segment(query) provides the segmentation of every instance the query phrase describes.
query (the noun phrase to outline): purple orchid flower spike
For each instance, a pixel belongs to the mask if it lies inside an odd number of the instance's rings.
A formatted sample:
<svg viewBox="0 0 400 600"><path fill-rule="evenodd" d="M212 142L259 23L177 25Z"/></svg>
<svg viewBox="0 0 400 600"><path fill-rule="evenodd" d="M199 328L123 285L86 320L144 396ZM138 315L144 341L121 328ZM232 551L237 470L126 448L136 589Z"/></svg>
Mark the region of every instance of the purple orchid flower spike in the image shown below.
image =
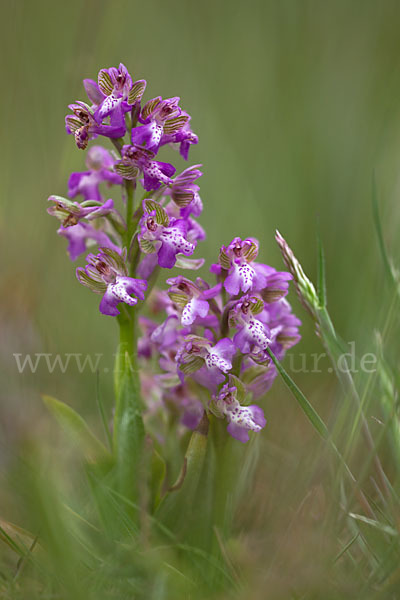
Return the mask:
<svg viewBox="0 0 400 600"><path fill-rule="evenodd" d="M221 289L221 284L217 284L214 288L210 289L204 281L198 278L196 284L182 276L167 279L167 284L171 286L167 292L171 300L181 311L181 324L184 326L192 325L197 318L203 319L208 315L210 308L208 300L217 296Z"/></svg>
<svg viewBox="0 0 400 600"><path fill-rule="evenodd" d="M175 173L175 169L171 164L153 160L155 155L152 151L146 149L135 145L125 145L122 149L122 159L115 163L114 170L124 178L130 180L136 179L140 171L144 177L144 188L146 191L157 190L163 184L167 186L171 185L173 181L170 177Z"/></svg>
<svg viewBox="0 0 400 600"><path fill-rule="evenodd" d="M176 97L163 100L161 97L156 97L147 102L144 106L139 116L139 121L144 124L136 128L132 129L131 140L133 144L144 146L148 149L157 153L161 143L163 136L174 136L182 129L189 119L189 115L183 114L178 105L180 98Z"/></svg>
<svg viewBox="0 0 400 600"><path fill-rule="evenodd" d="M105 181L108 185L123 185L123 178L112 170L115 162L111 154L105 148L96 145L90 148L87 155L86 164L89 170L82 172L75 172L71 174L68 184L68 195L72 198L80 194L87 200L94 200L101 201L102 197L98 186Z"/></svg>
<svg viewBox="0 0 400 600"><path fill-rule="evenodd" d="M90 220L104 216L108 214L114 210L114 203L112 199L107 200L104 204L93 201L85 202L81 204L69 200L59 196L53 195L47 199L54 204L47 209L48 214L56 217L61 221L63 228L70 227L76 225L84 218Z"/></svg>
<svg viewBox="0 0 400 600"><path fill-rule="evenodd" d="M143 280L128 277L128 273L125 261L125 253L122 255L108 248L102 247L97 255L91 254L87 256L88 265L84 268L78 268L76 274L79 281L84 285L96 293L103 294L99 307L101 313L105 315L116 316L120 313L117 307L119 303L123 302L131 306L137 305L138 299L144 300L144 292L147 288L147 282Z"/></svg>
<svg viewBox="0 0 400 600"><path fill-rule="evenodd" d="M98 124L95 119L93 109L85 103L79 101L68 106L72 113L65 117L65 123L67 134L73 134L75 139L76 144L79 149L86 149L88 145L89 140L96 138L99 134L111 138L119 138L124 136L126 132L126 125L123 113L116 113L110 117L110 125Z"/></svg>
<svg viewBox="0 0 400 600"><path fill-rule="evenodd" d="M236 352L236 348L232 341L228 338L222 338L213 346L209 339L194 335L188 335L179 349L176 355L175 359L181 374L186 375L197 372L195 376L199 376L199 382L207 387L214 388L225 380L225 374L229 372L232 368L232 358Z"/></svg>
<svg viewBox="0 0 400 600"><path fill-rule="evenodd" d="M119 252L118 246L113 243L105 232L94 228L91 224L79 222L75 225L71 225L66 227L62 226L57 230L57 233L68 240L68 246L67 251L71 260L73 261L86 251L89 244L93 242Z"/></svg>
<svg viewBox="0 0 400 600"><path fill-rule="evenodd" d="M211 410L220 418L225 417L229 423L227 429L228 433L237 440L243 443L249 441L249 431L260 432L262 428L267 424L262 410L258 405L242 406L237 397L238 389L228 383L223 386L218 395L214 395L211 405Z"/></svg>
<svg viewBox="0 0 400 600"><path fill-rule="evenodd" d="M182 219L170 219L164 208L158 203L152 200L145 200L143 203L143 216L140 222L140 231L138 238L141 250L145 253L149 254L157 252L158 256L158 265L164 268L172 268L176 263L177 259L177 255L191 256L195 249L195 244L187 240L188 224L186 220Z"/></svg>
<svg viewBox="0 0 400 600"><path fill-rule="evenodd" d="M262 300L258 298L245 295L235 303L229 314L229 323L232 327L236 326L238 331L233 339L234 343L244 355L253 351L265 350L271 344L271 333L269 327L254 317L262 311L264 304Z"/></svg>

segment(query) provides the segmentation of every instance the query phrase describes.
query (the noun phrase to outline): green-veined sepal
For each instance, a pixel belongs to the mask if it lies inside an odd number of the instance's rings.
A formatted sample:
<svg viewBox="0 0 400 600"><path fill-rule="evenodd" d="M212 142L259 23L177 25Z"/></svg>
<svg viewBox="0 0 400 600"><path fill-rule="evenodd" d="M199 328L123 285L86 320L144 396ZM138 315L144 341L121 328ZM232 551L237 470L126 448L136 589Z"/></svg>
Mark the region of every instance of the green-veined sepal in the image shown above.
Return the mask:
<svg viewBox="0 0 400 600"><path fill-rule="evenodd" d="M168 292L168 295L172 302L181 308L184 308L188 302L188 296L184 294L180 294L173 292Z"/></svg>
<svg viewBox="0 0 400 600"><path fill-rule="evenodd" d="M180 365L180 370L186 375L188 375L200 369L204 364L204 359L198 356L197 356L187 362Z"/></svg>
<svg viewBox="0 0 400 600"><path fill-rule="evenodd" d="M229 270L231 266L231 262L230 259L226 253L222 248L219 255L219 262L221 266L224 270Z"/></svg>
<svg viewBox="0 0 400 600"><path fill-rule="evenodd" d="M167 213L163 207L157 202L151 199L147 199L145 202L146 211L149 213L155 211L156 215L156 220L159 225L168 226L169 224L169 218Z"/></svg>
<svg viewBox="0 0 400 600"><path fill-rule="evenodd" d="M104 294L107 289L107 285L104 282L96 281L89 277L85 270L82 268L78 268L76 274L77 272L77 277L81 284L85 285L87 287L92 291L100 294Z"/></svg>
<svg viewBox="0 0 400 600"><path fill-rule="evenodd" d="M109 96L113 91L114 87L109 74L107 70L104 69L99 72L98 79L98 84L101 91L107 96Z"/></svg>
<svg viewBox="0 0 400 600"><path fill-rule="evenodd" d="M129 93L128 98L127 100L129 105L133 105L136 101L140 101L144 93L146 86L146 81L144 80L137 80L133 85Z"/></svg>
<svg viewBox="0 0 400 600"><path fill-rule="evenodd" d="M197 259L191 259L187 257L182 254L178 254L176 258L176 262L175 266L178 268L192 270L197 270L201 268L205 262L203 258Z"/></svg>
<svg viewBox="0 0 400 600"><path fill-rule="evenodd" d="M130 180L134 180L137 176L139 171L137 167L134 167L132 164L121 162L115 164L113 168L115 172L125 179Z"/></svg>
<svg viewBox="0 0 400 600"><path fill-rule="evenodd" d="M148 118L160 102L161 101L161 97L157 97L148 101L144 106L141 113L141 117L144 119Z"/></svg>
<svg viewBox="0 0 400 600"><path fill-rule="evenodd" d="M168 119L164 124L164 133L168 135L173 134L177 132L187 123L189 119L189 115L183 115L170 119Z"/></svg>

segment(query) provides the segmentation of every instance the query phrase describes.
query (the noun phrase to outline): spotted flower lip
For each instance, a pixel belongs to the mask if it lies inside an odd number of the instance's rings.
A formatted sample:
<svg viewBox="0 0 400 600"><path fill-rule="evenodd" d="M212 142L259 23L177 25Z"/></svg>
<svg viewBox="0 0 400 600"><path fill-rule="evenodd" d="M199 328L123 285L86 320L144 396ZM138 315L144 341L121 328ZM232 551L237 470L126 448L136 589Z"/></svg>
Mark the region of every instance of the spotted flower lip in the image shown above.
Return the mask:
<svg viewBox="0 0 400 600"><path fill-rule="evenodd" d="M257 275L256 271L250 264L256 257L258 253L258 242L253 239L247 239L243 240L239 237L235 237L228 247L222 246L219 258L219 263L224 270L228 272L224 280L224 286L228 293L232 295L237 295L239 291L248 292L254 285Z"/></svg>
<svg viewBox="0 0 400 600"><path fill-rule="evenodd" d="M174 136L182 129L189 119L189 115L183 114L179 104L180 97L175 97L163 100L160 96L147 101L140 113L139 120L143 125L132 129L131 139L132 143L144 146L148 149L157 152L162 140L163 136L168 135Z"/></svg>
<svg viewBox="0 0 400 600"><path fill-rule="evenodd" d="M213 403L215 411L227 419L228 423L227 431L234 438L243 443L249 441L249 431L260 432L267 423L262 410L258 405L242 406L237 398L237 388L226 383L221 389L218 395L213 395Z"/></svg>
<svg viewBox="0 0 400 600"><path fill-rule="evenodd" d="M114 168L116 172L120 174L123 178L130 180L136 179L139 173L142 172L144 177L143 187L147 191L158 190L162 184L168 186L173 183L172 177L176 169L170 164L154 160L155 153L141 146L133 145L124 145L122 149L122 159L116 162Z"/></svg>
<svg viewBox="0 0 400 600"><path fill-rule="evenodd" d="M247 294L235 303L229 314L229 318L230 324L237 327L237 332L233 339L234 343L241 352L245 354L259 350L265 350L271 344L271 333L267 325L263 323L255 317L263 307L263 301Z"/></svg>
<svg viewBox="0 0 400 600"><path fill-rule="evenodd" d="M181 324L184 326L192 325L197 318L203 319L208 315L210 308L208 300L217 296L221 289L221 285L217 284L214 288L210 289L204 281L198 278L196 283L182 276L168 279L167 283L170 287L168 291L169 296L172 302L180 308L181 312Z"/></svg>
<svg viewBox="0 0 400 600"><path fill-rule="evenodd" d="M108 248L102 247L97 255L89 254L86 259L88 263L85 268L78 268L76 272L77 278L81 283L95 292L104 295L99 306L100 312L105 315L114 316L120 314L117 305L122 302L132 306L136 305L139 299L144 301L144 292L147 288L147 281L128 277L125 262L125 256Z"/></svg>
<svg viewBox="0 0 400 600"><path fill-rule="evenodd" d="M198 371L195 375L200 375L203 384L207 387L214 388L225 380L225 374L229 372L232 368L232 359L237 349L230 338L222 338L214 346L208 339L193 335L188 335L179 349L176 355L175 360L182 375L186 375ZM206 378L206 382L204 382L204 374Z"/></svg>
<svg viewBox="0 0 400 600"><path fill-rule="evenodd" d="M188 229L188 224L187 220L181 219L170 219L161 205L153 201L145 201L143 203L143 216L140 221L140 231L138 237L139 243L142 251L150 254L156 252L158 255L158 265L164 268L172 268L176 263L178 254L182 254L187 257L192 255L195 249L196 244L187 239Z"/></svg>

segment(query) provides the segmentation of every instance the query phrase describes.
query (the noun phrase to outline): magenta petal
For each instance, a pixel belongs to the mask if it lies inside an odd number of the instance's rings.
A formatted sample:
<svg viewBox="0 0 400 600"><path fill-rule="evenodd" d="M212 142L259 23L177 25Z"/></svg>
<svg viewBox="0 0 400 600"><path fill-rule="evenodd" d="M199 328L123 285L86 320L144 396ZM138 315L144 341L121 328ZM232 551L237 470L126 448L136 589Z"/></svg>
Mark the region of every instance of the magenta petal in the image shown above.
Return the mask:
<svg viewBox="0 0 400 600"><path fill-rule="evenodd" d="M97 106L101 104L105 97L98 86L96 82L91 79L84 79L83 84L86 92L89 99L93 104Z"/></svg>
<svg viewBox="0 0 400 600"><path fill-rule="evenodd" d="M171 268L175 265L176 261L176 251L174 247L164 242L162 244L158 253L158 261L159 265L163 268Z"/></svg>
<svg viewBox="0 0 400 600"><path fill-rule="evenodd" d="M105 315L110 316L116 316L120 314L120 311L116 308L120 300L114 296L111 292L107 290L104 295L100 303L99 308L100 312Z"/></svg>
<svg viewBox="0 0 400 600"><path fill-rule="evenodd" d="M228 433L233 437L239 441L243 443L245 443L249 440L249 436L248 429L247 429L236 424L231 422L228 426L227 429Z"/></svg>
<svg viewBox="0 0 400 600"><path fill-rule="evenodd" d="M236 295L239 293L241 281L237 270L235 268L227 277L224 282L224 286L227 292L232 295Z"/></svg>
<svg viewBox="0 0 400 600"><path fill-rule="evenodd" d="M251 411L252 413L254 422L258 425L263 428L266 424L266 419L265 419L263 411L260 406L256 405L252 405L248 407Z"/></svg>

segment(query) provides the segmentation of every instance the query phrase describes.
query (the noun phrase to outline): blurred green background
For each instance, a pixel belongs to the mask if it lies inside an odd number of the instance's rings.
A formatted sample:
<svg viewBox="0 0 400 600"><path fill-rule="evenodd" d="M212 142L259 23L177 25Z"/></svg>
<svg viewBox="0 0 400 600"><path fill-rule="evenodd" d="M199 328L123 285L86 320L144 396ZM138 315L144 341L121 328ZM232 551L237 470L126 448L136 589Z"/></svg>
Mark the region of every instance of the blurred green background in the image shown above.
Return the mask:
<svg viewBox="0 0 400 600"><path fill-rule="evenodd" d="M66 251L66 242L56 235L57 224L46 212L49 194L65 195L69 172L84 169L84 153L76 149L72 138L64 133L64 119L68 103L85 97L81 79L95 78L99 69L123 62L135 78L147 78L146 97L180 95L182 105L192 116L192 126L201 142L190 150L190 164L203 163L201 194L205 208L200 221L207 231L207 241L198 247L197 255L214 262L220 247L237 235L258 237L262 260L281 269L282 262L273 237L276 227L285 236L310 276L315 279L316 235L318 227L326 251L329 310L345 341L356 340L359 354L370 350L371 336L385 315L382 269L371 212L372 182L375 177L387 243L393 256L399 256L400 178L400 3L396 0L338 0L190 1L80 0L58 1L2 0L1 60L2 64L2 148L0 190L0 345L1 374L0 439L1 516L18 521L18 504L11 503L16 493L5 477L26 439L53 434L39 396L47 392L76 407L97 426L95 402L96 377L70 368L65 374L40 367L36 374L18 374L13 353L113 353L118 338L114 321L99 314L98 299L78 284ZM303 492L299 474L314 458L317 441L287 391L277 381L264 403L269 425L264 432L263 460L258 479L258 513L263 525L276 515L274 489L279 490L279 503L290 511L293 477L297 477L299 499ZM329 416L337 399L336 382L325 366L321 374L296 374L295 378L319 411ZM292 292L293 308L304 321L303 338L296 351L309 354L322 351L306 314ZM112 373L101 373L100 384L106 407L112 407ZM269 549L266 535L256 553Z"/></svg>

